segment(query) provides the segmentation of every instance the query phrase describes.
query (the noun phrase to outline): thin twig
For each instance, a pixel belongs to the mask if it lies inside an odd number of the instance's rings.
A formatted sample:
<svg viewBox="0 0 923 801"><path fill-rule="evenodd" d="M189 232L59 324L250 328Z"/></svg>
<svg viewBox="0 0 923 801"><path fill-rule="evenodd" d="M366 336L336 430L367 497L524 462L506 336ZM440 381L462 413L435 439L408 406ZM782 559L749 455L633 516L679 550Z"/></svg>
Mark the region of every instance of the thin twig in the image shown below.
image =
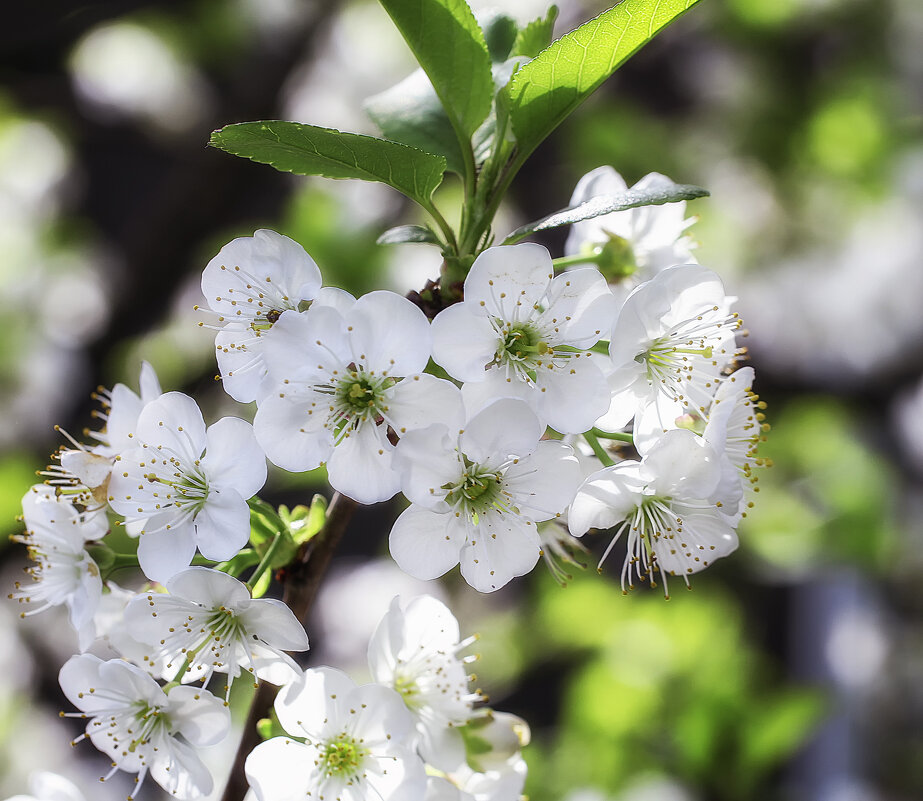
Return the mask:
<svg viewBox="0 0 923 801"><path fill-rule="evenodd" d="M335 493L327 510L324 528L306 544L295 561L285 571L283 599L299 620L306 623L322 580L326 572L334 552L358 504L348 497ZM276 694L276 687L261 681L253 698L243 732L223 796L221 801L242 801L248 790L244 767L247 756L260 742L256 727L259 720L268 716Z"/></svg>

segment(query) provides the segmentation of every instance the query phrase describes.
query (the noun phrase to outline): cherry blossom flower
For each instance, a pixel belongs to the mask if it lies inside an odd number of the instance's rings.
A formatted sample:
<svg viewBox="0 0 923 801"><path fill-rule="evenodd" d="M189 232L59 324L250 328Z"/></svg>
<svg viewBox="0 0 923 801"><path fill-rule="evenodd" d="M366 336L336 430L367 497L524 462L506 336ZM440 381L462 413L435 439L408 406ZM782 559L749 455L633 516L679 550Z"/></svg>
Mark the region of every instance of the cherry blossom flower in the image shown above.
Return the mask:
<svg viewBox="0 0 923 801"><path fill-rule="evenodd" d="M394 447L389 436L401 437L410 430L439 421L457 428L463 420L463 403L453 383L422 373L430 356L430 325L421 311L406 299L387 291L375 291L364 296L347 308L318 307L301 314L286 311L267 335L267 364L279 391L260 402L254 423L255 433L271 462L287 470L304 471L326 464L331 486L363 504L387 500L397 492L401 483L391 464Z"/></svg>
<svg viewBox="0 0 923 801"><path fill-rule="evenodd" d="M610 345L611 372L609 380L612 393L610 409L596 424L609 431L618 431L647 405L656 404L655 414L668 420L677 401L694 410L704 412L711 403L722 369L735 355L735 332L741 325L738 315L728 309L735 298L726 296L720 279L712 272L698 265L683 265L666 269L633 291L624 304L613 327Z"/></svg>
<svg viewBox="0 0 923 801"><path fill-rule="evenodd" d="M686 203L681 201L659 205L650 205L607 214L574 223L565 244L565 255L573 256L603 257L603 270L610 279L618 279L619 291L624 292L651 278L659 271L674 265L696 263L693 254L694 242L685 233L696 218L685 219ZM583 176L576 186L569 205L576 206L597 197L624 193L628 188L623 178L610 166L602 166ZM673 186L671 179L657 173L650 173L637 182L631 189L650 190L662 185Z"/></svg>
<svg viewBox="0 0 923 801"><path fill-rule="evenodd" d="M192 567L173 576L166 584L167 594L150 592L137 597L125 608L125 621L135 638L148 644L153 649L149 661L156 663L163 662L176 671L187 659L189 672L182 678L186 681L202 679L207 682L215 671L230 674L229 685L240 673L242 668L271 683L280 684L300 678L301 672L297 665L284 651L305 651L308 647L308 640L303 627L284 603L274 599L253 599L243 583L224 573L204 567Z"/></svg>
<svg viewBox="0 0 923 801"><path fill-rule="evenodd" d="M217 316L216 354L224 387L230 396L242 403L259 399L270 389L263 357L264 335L286 310L298 310L315 299L321 288L321 273L316 264L298 243L271 230L259 229L250 237L240 237L225 245L206 267L202 276L202 291L210 308Z"/></svg>
<svg viewBox="0 0 923 801"><path fill-rule="evenodd" d="M536 524L562 514L583 478L572 448L558 441L540 441L544 428L532 410L522 400L506 398L495 401L471 418L460 434L438 425L406 434L398 445L396 460L401 471L403 492L413 504L397 518L390 535L391 554L401 568L417 578L430 579L441 575L460 562L462 574L471 586L483 592L497 590L514 577L530 572L540 555L541 546Z"/></svg>
<svg viewBox="0 0 923 801"><path fill-rule="evenodd" d="M606 408L606 383L599 357L588 351L611 326L617 307L602 275L592 267L574 270L555 278L551 257L545 247L530 243L486 249L475 261L465 281L465 300L440 312L433 323L433 358L453 377L464 382L466 408L477 410L497 397L517 397L527 402L543 422L560 432L581 433L589 429Z"/></svg>
<svg viewBox="0 0 923 801"><path fill-rule="evenodd" d="M57 774L46 771L41 771L32 774L29 778L30 795L17 795L5 801L85 801L84 797L78 788L65 778Z"/></svg>
<svg viewBox="0 0 923 801"><path fill-rule="evenodd" d="M14 591L8 596L21 602L38 604L21 615L30 616L54 606L65 605L68 609L70 622L77 633L81 651L89 647L95 637L93 618L102 593L102 583L99 568L85 548L87 532L92 538L100 529L91 522L89 532L84 517L69 501L57 498L44 487L29 489L22 501L25 530L21 535L14 535L11 539L25 544L34 564L25 569L32 582L26 585L16 582Z"/></svg>
<svg viewBox="0 0 923 801"><path fill-rule="evenodd" d="M161 395L161 388L155 372L149 363L142 362L140 377L140 396L119 382L110 391L100 386L93 397L101 402L103 410L94 412L94 416L105 421L105 425L101 431L86 430L85 434L97 441L91 445L82 444L62 429L58 428L72 447L62 446L52 456L57 461L39 474L48 476L46 483L58 493L91 513L99 513L100 522L107 526L106 515L108 483L115 455L134 446L132 438L140 413L144 406Z"/></svg>
<svg viewBox="0 0 923 801"><path fill-rule="evenodd" d="M466 765L461 765L455 770L440 777L429 777L424 801L515 801L521 797L527 773L527 765L519 755L501 768L479 772Z"/></svg>
<svg viewBox="0 0 923 801"><path fill-rule="evenodd" d="M629 460L601 470L589 477L577 493L568 513L569 528L575 536L582 536L591 528L615 528L613 537L602 558L603 562L617 541L625 534L627 551L621 574L623 590L634 586L633 574L640 581L655 581L655 573L659 572L667 592L667 575L682 576L688 583L688 576L705 568L716 559L735 550L738 542L735 530L721 510L722 501L719 492L722 470L719 454L703 438L688 430L676 429L666 433L640 461Z"/></svg>
<svg viewBox="0 0 923 801"><path fill-rule="evenodd" d="M398 691L414 717L419 737L418 749L426 763L443 770L453 769L464 760L464 742L455 727L466 724L480 695L469 691L465 660L456 655L474 641L473 637L461 640L457 621L446 606L431 596L424 595L403 603L397 596L371 638L368 651L370 670L373 680Z"/></svg>
<svg viewBox="0 0 923 801"><path fill-rule="evenodd" d="M257 746L248 757L245 766L247 778L258 801L302 801L306 798L322 798L326 801L365 801L372 798L388 801L423 798L426 782L423 762L412 749L413 719L398 694L392 689L376 684L357 686L344 674L331 668L323 667L305 671L303 681L287 686L276 699L275 710L284 730L306 742L300 742L284 737L272 738Z"/></svg>
<svg viewBox="0 0 923 801"><path fill-rule="evenodd" d="M63 692L80 713L70 713L66 716L87 719L86 730L75 742L88 737L97 748L112 758L113 768L105 780L119 770L137 774L137 786L128 799L133 799L148 773L166 791L180 799L195 799L212 792L212 777L196 752L196 748L215 744L225 737L230 727L230 716L226 705L206 690L185 686L174 686L165 692L155 680L138 667L118 659L105 661L88 654L71 657L61 669L59 679Z"/></svg>
<svg viewBox="0 0 923 801"><path fill-rule="evenodd" d="M128 533L140 537L137 554L141 568L150 579L163 583L190 564L197 547L205 557L218 561L229 559L248 541L250 531L248 499L261 488L266 478L266 463L249 424L237 418L224 418L207 428L196 402L182 393L169 392L146 406L139 417L136 438L138 446L118 456L109 487L109 503L117 513L124 515Z"/></svg>

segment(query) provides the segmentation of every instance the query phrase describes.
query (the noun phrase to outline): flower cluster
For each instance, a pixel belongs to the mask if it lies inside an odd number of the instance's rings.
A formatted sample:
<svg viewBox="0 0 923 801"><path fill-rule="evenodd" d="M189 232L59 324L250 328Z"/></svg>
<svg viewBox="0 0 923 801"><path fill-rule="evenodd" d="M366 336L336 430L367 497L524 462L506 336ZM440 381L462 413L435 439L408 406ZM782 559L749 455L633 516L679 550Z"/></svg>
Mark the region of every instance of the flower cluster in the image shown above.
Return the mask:
<svg viewBox="0 0 923 801"><path fill-rule="evenodd" d="M326 667L305 670L301 680L287 686L276 698L275 711L283 731L254 748L246 762L246 775L258 801L294 801L308 797L345 801L415 799L433 801L453 792L453 798L518 799L526 773L519 747L528 742L528 729L521 719L485 708L479 693L470 691L465 663L472 658L459 655L474 639L461 640L457 621L444 605L428 595L403 602L396 597L369 644L369 664L374 683L357 686L345 673Z"/></svg>
<svg viewBox="0 0 923 801"><path fill-rule="evenodd" d="M738 367L740 321L718 275L693 262L681 204L613 213L575 225L562 260L532 243L487 248L472 262L459 300L428 316L409 299L382 290L359 297L323 284L320 270L298 243L269 230L233 240L209 262L202 276L224 389L237 401L257 403L253 423L231 416L208 425L194 399L179 392L163 392L151 366L142 365L139 394L120 384L97 393L105 426L82 443L69 436L38 484L23 497L24 543L34 563L10 595L32 614L54 606L66 607L81 650L62 667L59 682L92 742L141 785L147 775L179 799L194 799L212 791L212 779L197 751L226 736L230 685L243 674L281 686L274 709L283 731L255 748L247 760L247 776L258 801L304 798L512 801L521 793L526 768L519 751L529 732L522 720L487 709L469 684L458 623L446 607L429 596L393 603L368 647L372 684L360 686L334 668L302 669L289 654L309 648L303 625L284 602L263 598L274 571L289 565L324 525L323 507L274 510L257 496L267 478L267 461L296 473L323 467L332 488L362 504L382 502L402 493L408 503L389 531L389 549L398 566L419 579L435 579L455 567L475 590L491 593L532 570L542 554L558 579L581 560L579 539L592 528L613 530L602 559L623 542L622 587L688 577L736 548L736 526L751 504L765 423L751 367ZM138 565L148 581L137 593L104 581L110 568ZM574 204L622 180L606 169L580 181ZM116 554L108 545L111 524L137 540L137 554ZM649 189L669 180L652 174L634 188ZM95 644L110 651L108 660L86 652Z"/></svg>

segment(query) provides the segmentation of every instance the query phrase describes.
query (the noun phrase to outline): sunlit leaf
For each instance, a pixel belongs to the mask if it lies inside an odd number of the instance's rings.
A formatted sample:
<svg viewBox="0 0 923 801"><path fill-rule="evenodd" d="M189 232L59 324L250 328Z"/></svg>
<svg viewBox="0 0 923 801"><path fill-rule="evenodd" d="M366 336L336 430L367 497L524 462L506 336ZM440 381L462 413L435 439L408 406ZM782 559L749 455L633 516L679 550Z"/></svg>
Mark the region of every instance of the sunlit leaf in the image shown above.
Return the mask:
<svg viewBox="0 0 923 801"><path fill-rule="evenodd" d="M351 178L386 183L422 205L427 205L433 192L442 181L447 161L441 156L427 153L405 145L372 137L292 122L278 121L263 121L230 125L212 133L210 144L227 152L269 165L281 171L339 179Z"/></svg>
<svg viewBox="0 0 923 801"><path fill-rule="evenodd" d="M483 33L477 23L471 10L463 0L381 0L381 4L389 14L431 82L456 131L467 140L488 115L493 95L489 56Z"/></svg>
<svg viewBox="0 0 923 801"><path fill-rule="evenodd" d="M699 0L624 0L620 4L558 39L515 73L509 88L510 114L522 157L531 151L629 57L684 11L696 4Z"/></svg>

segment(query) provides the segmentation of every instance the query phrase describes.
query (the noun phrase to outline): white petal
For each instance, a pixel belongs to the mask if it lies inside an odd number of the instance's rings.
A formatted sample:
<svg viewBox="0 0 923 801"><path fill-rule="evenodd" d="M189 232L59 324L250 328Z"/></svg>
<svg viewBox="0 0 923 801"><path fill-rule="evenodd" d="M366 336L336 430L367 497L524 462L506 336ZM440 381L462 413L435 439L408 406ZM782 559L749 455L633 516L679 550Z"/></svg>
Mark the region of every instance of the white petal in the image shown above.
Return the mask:
<svg viewBox="0 0 923 801"><path fill-rule="evenodd" d="M642 462L642 474L661 495L703 499L709 498L716 488L721 475L720 462L714 450L698 435L686 429L676 429L665 433L649 451Z"/></svg>
<svg viewBox="0 0 923 801"><path fill-rule="evenodd" d="M247 779L258 801L302 801L314 790L319 779L314 763L318 755L317 750L298 742L280 737L276 737L259 744L246 759L245 768Z"/></svg>
<svg viewBox="0 0 923 801"><path fill-rule="evenodd" d="M392 467L391 458L394 447L387 440L383 426L378 426L370 421L351 431L338 443L328 461L328 481L336 490L363 504L370 504L389 499L400 490L400 476Z"/></svg>
<svg viewBox="0 0 923 801"><path fill-rule="evenodd" d="M184 461L193 462L201 456L206 446L206 429L202 414L196 402L189 396L179 392L169 392L146 405L139 416L137 431L138 438L142 441L151 444L163 445L165 449L170 449L182 456Z"/></svg>
<svg viewBox="0 0 923 801"><path fill-rule="evenodd" d="M187 741L198 747L209 746L221 741L230 729L230 713L225 703L208 691L198 687L178 686L171 689L168 694L170 720Z"/></svg>
<svg viewBox="0 0 923 801"><path fill-rule="evenodd" d="M536 522L547 520L563 513L571 502L583 480L580 464L571 447L561 442L541 441L533 453L510 467L504 475L503 486L514 495L514 501L521 514Z"/></svg>
<svg viewBox="0 0 923 801"><path fill-rule="evenodd" d="M258 408L254 421L254 433L259 444L271 462L284 469L297 472L312 470L328 459L333 449L333 433L324 427L328 413L327 406L315 401L296 402L272 396L266 399Z"/></svg>
<svg viewBox="0 0 923 801"><path fill-rule="evenodd" d="M553 277L553 264L547 249L535 243L523 243L515 245L488 248L477 257L466 278L464 288L465 304L472 304L472 311L477 314L488 314L508 322L526 318L541 301Z"/></svg>
<svg viewBox="0 0 923 801"><path fill-rule="evenodd" d="M472 303L463 302L451 306L439 313L432 323L433 359L457 380L469 382L482 381L485 376L486 366L493 361L497 350L502 342L497 332L487 318L476 313Z"/></svg>
<svg viewBox="0 0 923 801"><path fill-rule="evenodd" d="M535 524L523 520L514 515L492 515L475 528L473 537L462 550L460 556L461 571L468 584L481 592L491 592L504 586L514 577L526 574L534 567L540 555L540 542Z"/></svg>
<svg viewBox="0 0 923 801"><path fill-rule="evenodd" d="M490 464L504 461L511 456L524 456L533 451L545 429L529 406L521 400L504 398L491 403L469 420L459 438L459 445L462 452L478 464Z"/></svg>
<svg viewBox="0 0 923 801"><path fill-rule="evenodd" d="M200 465L211 486L235 489L243 499L248 499L259 491L265 483L267 472L264 454L257 442L251 425L243 420L233 417L225 417L209 427L206 434L207 448Z"/></svg>
<svg viewBox="0 0 923 801"><path fill-rule="evenodd" d="M539 417L554 429L562 433L583 433L592 428L596 420L605 414L610 406L609 384L597 360L602 359L592 354L574 355L563 368L539 369L537 377L537 404Z"/></svg>
<svg viewBox="0 0 923 801"><path fill-rule="evenodd" d="M196 540L193 525L190 523L178 528L160 531L152 531L142 534L139 540L137 553L140 567L146 576L153 581L165 583L177 573L188 567L196 552Z"/></svg>
<svg viewBox="0 0 923 801"><path fill-rule="evenodd" d="M404 376L424 371L431 353L431 341L430 324L421 310L409 300L390 291L380 290L361 296L345 316L349 333L350 347L356 364L379 374L385 373L392 376Z"/></svg>
<svg viewBox="0 0 923 801"><path fill-rule="evenodd" d="M239 605L250 603L250 594L245 585L232 576L217 570L201 566L194 566L177 574L165 585L171 595L194 602L208 608L216 609L223 606L235 610Z"/></svg>
<svg viewBox="0 0 923 801"><path fill-rule="evenodd" d="M572 535L580 537L591 528L607 529L624 520L641 501L641 491L644 485L638 474L640 463L635 461L624 461L613 467L607 467L591 475L579 489L568 512L568 527Z"/></svg>
<svg viewBox="0 0 923 801"><path fill-rule="evenodd" d="M458 438L451 435L444 425L437 425L409 432L402 437L397 446L393 458L393 466L400 474L402 491L411 502L436 511L444 511L448 509L443 500L446 494L444 485L458 480L463 470L455 446Z"/></svg>
<svg viewBox="0 0 923 801"><path fill-rule="evenodd" d="M308 649L308 638L303 626L286 604L275 599L255 599L241 616L248 629L259 635L260 639L272 647L289 651L303 651Z"/></svg>
<svg viewBox="0 0 923 801"><path fill-rule="evenodd" d="M544 328L553 327L556 333L555 341L581 348L589 348L610 332L617 314L618 307L605 279L596 268L587 267L568 271L553 280L549 289L546 308L537 319L537 323Z"/></svg>
<svg viewBox="0 0 923 801"><path fill-rule="evenodd" d="M412 505L399 516L392 527L389 538L389 546L392 557L401 569L412 576L422 579L432 579L442 575L458 563L460 550L465 541L464 527L455 523L454 514L440 514Z"/></svg>
<svg viewBox="0 0 923 801"><path fill-rule="evenodd" d="M406 377L387 392L386 418L400 438L407 432L434 424L443 424L450 432L458 432L464 423L464 405L460 390L451 382L426 374L419 374Z"/></svg>
<svg viewBox="0 0 923 801"><path fill-rule="evenodd" d="M349 730L358 739L362 739L374 753L387 752L391 747L408 738L414 727L413 719L402 699L393 689L377 684L368 684L356 688L350 695L351 710L356 710L355 714L350 714L348 721Z"/></svg>
<svg viewBox="0 0 923 801"><path fill-rule="evenodd" d="M284 689L276 698L275 709L284 730L295 736L321 737L327 725L338 728L349 716L349 696L357 686L344 672L326 667L305 670L303 680Z"/></svg>
<svg viewBox="0 0 923 801"><path fill-rule="evenodd" d="M285 311L267 333L262 336L262 355L274 385L325 382L334 371L343 369L352 359L347 344L346 324L342 315L331 307L313 306L304 312Z"/></svg>
<svg viewBox="0 0 923 801"><path fill-rule="evenodd" d="M272 387L263 353L266 336L257 334L249 328L244 330L225 329L216 335L215 346L216 358L224 389L230 397L240 402L245 403L261 399Z"/></svg>
<svg viewBox="0 0 923 801"><path fill-rule="evenodd" d="M248 504L232 487L227 489L210 491L206 502L195 518L195 539L199 550L206 558L217 561L223 561L231 558L247 543L250 533L250 517Z"/></svg>

